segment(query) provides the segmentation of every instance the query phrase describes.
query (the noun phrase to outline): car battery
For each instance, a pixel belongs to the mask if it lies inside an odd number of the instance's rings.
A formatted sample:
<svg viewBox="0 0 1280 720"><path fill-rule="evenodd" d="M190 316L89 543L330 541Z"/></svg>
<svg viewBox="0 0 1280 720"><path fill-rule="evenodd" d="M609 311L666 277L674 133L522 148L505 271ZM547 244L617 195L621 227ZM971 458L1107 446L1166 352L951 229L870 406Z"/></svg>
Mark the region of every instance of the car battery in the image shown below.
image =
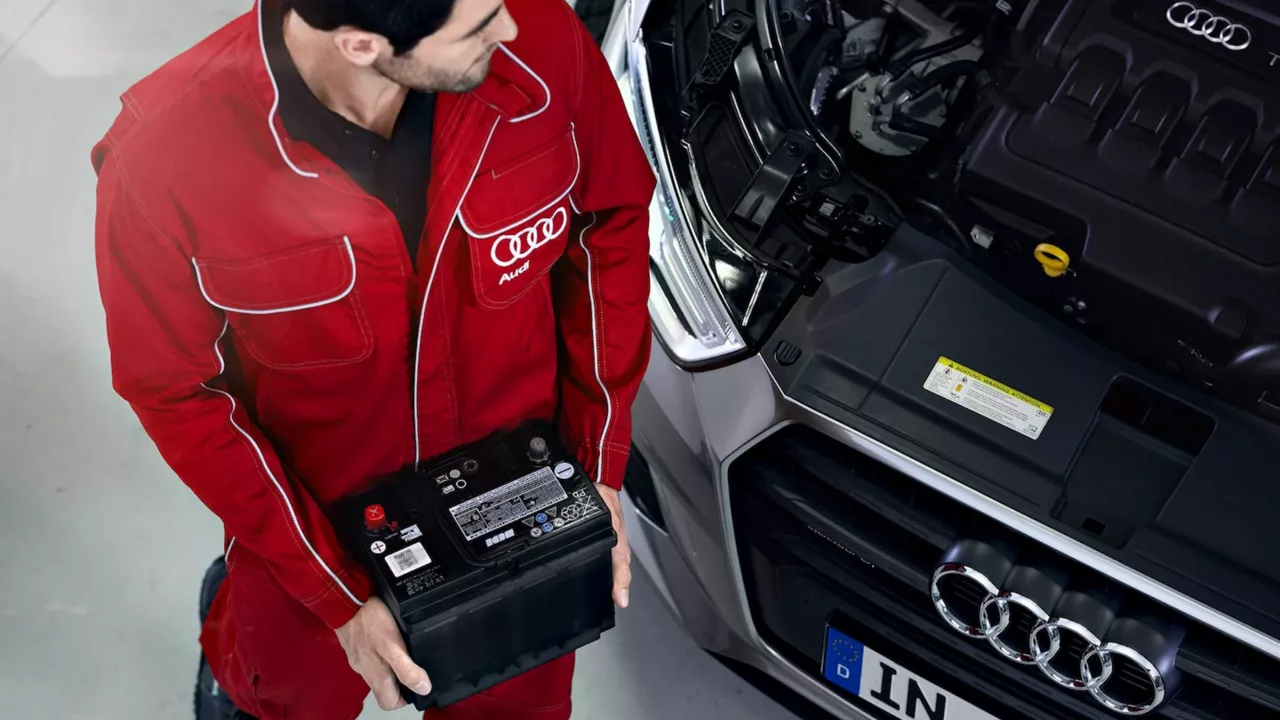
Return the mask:
<svg viewBox="0 0 1280 720"><path fill-rule="evenodd" d="M609 511L581 466L563 448L551 423L537 421L493 435L379 482L369 491L338 503L333 520L349 551L369 569L381 597L397 619L409 654L431 677L431 693L421 697L401 686L402 696L420 710L447 706L594 641L615 625L612 597L612 549L617 543Z"/></svg>

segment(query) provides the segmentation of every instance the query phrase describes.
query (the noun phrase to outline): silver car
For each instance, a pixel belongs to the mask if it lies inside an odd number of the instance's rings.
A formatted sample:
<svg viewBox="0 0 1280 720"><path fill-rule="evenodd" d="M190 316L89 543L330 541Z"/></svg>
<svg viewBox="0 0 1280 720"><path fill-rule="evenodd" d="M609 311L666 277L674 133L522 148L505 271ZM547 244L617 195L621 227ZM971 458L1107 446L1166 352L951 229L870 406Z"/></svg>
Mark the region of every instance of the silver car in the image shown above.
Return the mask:
<svg viewBox="0 0 1280 720"><path fill-rule="evenodd" d="M651 314L658 342L635 411L635 450L625 488L635 553L693 639L745 674L838 718L1099 718L1125 714L1204 720L1280 719L1280 481L1280 158L1280 99L1271 76L1280 30L1264 3L1229 0L628 0L618 5L603 44L660 182L651 211Z"/></svg>

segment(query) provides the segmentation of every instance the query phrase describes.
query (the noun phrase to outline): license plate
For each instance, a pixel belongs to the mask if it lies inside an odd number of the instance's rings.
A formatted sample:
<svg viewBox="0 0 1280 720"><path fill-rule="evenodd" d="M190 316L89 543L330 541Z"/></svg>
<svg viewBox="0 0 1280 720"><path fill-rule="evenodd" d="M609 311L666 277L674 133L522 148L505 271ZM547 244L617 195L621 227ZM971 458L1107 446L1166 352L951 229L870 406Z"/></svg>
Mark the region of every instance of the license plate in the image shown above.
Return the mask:
<svg viewBox="0 0 1280 720"><path fill-rule="evenodd" d="M993 716L923 678L849 636L828 626L822 669L824 679L895 717L910 720L999 720Z"/></svg>

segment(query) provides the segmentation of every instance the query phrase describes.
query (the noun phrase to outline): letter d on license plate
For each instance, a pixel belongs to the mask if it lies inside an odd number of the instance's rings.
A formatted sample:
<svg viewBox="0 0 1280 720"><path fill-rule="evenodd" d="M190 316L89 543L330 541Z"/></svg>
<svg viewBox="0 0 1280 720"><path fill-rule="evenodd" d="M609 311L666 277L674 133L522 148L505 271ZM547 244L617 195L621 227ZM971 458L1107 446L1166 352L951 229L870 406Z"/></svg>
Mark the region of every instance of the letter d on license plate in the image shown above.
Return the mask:
<svg viewBox="0 0 1280 720"><path fill-rule="evenodd" d="M998 719L915 674L849 636L828 626L822 672L827 681L897 718L908 720L994 720Z"/></svg>

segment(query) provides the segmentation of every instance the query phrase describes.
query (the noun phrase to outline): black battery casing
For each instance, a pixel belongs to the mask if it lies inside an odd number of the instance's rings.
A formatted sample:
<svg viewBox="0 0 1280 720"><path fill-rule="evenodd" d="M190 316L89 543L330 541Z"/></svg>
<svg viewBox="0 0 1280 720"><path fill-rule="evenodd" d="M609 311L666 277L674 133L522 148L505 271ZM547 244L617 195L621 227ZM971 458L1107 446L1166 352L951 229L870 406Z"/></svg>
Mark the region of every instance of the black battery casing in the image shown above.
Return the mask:
<svg viewBox="0 0 1280 720"><path fill-rule="evenodd" d="M349 551L365 565L376 582L378 593L397 619L409 654L431 677L432 693L421 697L401 686L402 696L420 710L447 706L595 641L616 623L612 598L612 550L617 541L609 512L583 468L563 449L552 423L535 421L462 447L378 482L371 490L338 503L332 518ZM366 509L380 505L386 525L371 531L366 523ZM545 460L529 450L536 437L546 444Z"/></svg>

